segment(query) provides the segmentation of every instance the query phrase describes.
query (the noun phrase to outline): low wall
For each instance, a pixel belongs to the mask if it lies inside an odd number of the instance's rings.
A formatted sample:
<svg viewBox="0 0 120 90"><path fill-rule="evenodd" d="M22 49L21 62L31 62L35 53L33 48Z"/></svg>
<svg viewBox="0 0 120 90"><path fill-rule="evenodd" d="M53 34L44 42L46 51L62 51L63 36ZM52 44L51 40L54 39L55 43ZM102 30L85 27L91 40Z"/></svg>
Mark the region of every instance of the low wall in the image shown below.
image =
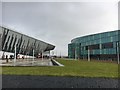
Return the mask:
<svg viewBox="0 0 120 90"><path fill-rule="evenodd" d="M52 62L54 66L65 66L61 64L60 63L53 59L51 59L51 63Z"/></svg>

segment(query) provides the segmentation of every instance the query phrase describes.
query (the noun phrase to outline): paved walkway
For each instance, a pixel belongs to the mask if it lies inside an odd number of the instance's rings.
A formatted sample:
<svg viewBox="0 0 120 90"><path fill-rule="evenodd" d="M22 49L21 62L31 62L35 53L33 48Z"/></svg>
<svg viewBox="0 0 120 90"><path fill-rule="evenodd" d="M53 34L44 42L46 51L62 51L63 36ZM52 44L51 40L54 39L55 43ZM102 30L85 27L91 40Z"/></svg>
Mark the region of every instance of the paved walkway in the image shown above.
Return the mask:
<svg viewBox="0 0 120 90"><path fill-rule="evenodd" d="M33 59L35 60L31 59L17 59L15 63L14 64L14 60L9 60L8 64L6 61L7 60L0 60L0 66L53 66L53 65L50 59L42 59L44 60L40 59Z"/></svg>

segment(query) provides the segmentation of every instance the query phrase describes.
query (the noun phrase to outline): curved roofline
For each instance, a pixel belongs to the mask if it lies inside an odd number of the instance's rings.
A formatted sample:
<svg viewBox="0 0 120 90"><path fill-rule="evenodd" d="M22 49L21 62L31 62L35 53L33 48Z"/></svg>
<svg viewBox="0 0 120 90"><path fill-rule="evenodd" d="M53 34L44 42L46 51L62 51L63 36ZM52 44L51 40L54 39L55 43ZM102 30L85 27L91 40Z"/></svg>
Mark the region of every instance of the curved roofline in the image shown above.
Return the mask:
<svg viewBox="0 0 120 90"><path fill-rule="evenodd" d="M0 26L0 27L8 29L16 33L24 35L28 37L42 42L49 45L56 46L54 45L53 45L44 41L37 39L34 37L29 36L31 35L24 34L21 32L16 31L11 28L10 28L6 26Z"/></svg>
<svg viewBox="0 0 120 90"><path fill-rule="evenodd" d="M72 39L71 42L76 39L81 38L88 37L86 36L91 36L99 34L108 33L106 32L111 32L120 31L120 30L116 30L112 31L107 31L98 33L86 35L78 37Z"/></svg>

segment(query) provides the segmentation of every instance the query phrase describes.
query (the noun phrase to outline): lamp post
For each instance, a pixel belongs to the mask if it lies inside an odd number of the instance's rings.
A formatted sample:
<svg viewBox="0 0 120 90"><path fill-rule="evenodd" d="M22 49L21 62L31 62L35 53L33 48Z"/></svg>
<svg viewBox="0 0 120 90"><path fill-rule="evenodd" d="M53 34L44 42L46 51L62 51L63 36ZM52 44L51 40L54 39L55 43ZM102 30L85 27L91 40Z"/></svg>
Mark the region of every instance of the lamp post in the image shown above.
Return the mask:
<svg viewBox="0 0 120 90"><path fill-rule="evenodd" d="M56 58L57 56L57 49L56 51Z"/></svg>
<svg viewBox="0 0 120 90"><path fill-rule="evenodd" d="M117 53L118 65L119 63L119 43L117 41Z"/></svg>
<svg viewBox="0 0 120 90"><path fill-rule="evenodd" d="M34 48L33 50L33 64L34 62Z"/></svg>
<svg viewBox="0 0 120 90"><path fill-rule="evenodd" d="M15 67L16 59L16 45L15 43L15 47L14 58L14 65Z"/></svg>
<svg viewBox="0 0 120 90"><path fill-rule="evenodd" d="M75 49L75 61L76 59L76 47Z"/></svg>
<svg viewBox="0 0 120 90"><path fill-rule="evenodd" d="M49 61L50 59L50 49L49 51Z"/></svg>
<svg viewBox="0 0 120 90"><path fill-rule="evenodd" d="M90 61L90 54L89 45L88 48L88 61Z"/></svg>
<svg viewBox="0 0 120 90"><path fill-rule="evenodd" d="M61 50L60 52L60 59L61 57Z"/></svg>
<svg viewBox="0 0 120 90"><path fill-rule="evenodd" d="M42 62L43 60L43 49L42 51Z"/></svg>

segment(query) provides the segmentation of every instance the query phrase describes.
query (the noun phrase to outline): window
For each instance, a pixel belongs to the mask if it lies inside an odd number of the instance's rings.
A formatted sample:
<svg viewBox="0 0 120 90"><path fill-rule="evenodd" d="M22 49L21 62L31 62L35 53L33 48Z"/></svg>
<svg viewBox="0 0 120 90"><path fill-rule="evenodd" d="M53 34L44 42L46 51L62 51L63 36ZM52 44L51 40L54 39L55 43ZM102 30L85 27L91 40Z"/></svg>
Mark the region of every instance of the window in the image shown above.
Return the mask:
<svg viewBox="0 0 120 90"><path fill-rule="evenodd" d="M89 48L92 49L100 49L99 46L99 44L94 44L96 45L90 45Z"/></svg>
<svg viewBox="0 0 120 90"><path fill-rule="evenodd" d="M106 43L102 44L102 49L111 48L113 48L113 43L111 41L110 43Z"/></svg>
<svg viewBox="0 0 120 90"><path fill-rule="evenodd" d="M88 46L85 46L85 50L88 50Z"/></svg>
<svg viewBox="0 0 120 90"><path fill-rule="evenodd" d="M99 49L100 49L99 44L94 44L96 45L90 45L85 47L85 50L88 50L89 47L90 50Z"/></svg>

